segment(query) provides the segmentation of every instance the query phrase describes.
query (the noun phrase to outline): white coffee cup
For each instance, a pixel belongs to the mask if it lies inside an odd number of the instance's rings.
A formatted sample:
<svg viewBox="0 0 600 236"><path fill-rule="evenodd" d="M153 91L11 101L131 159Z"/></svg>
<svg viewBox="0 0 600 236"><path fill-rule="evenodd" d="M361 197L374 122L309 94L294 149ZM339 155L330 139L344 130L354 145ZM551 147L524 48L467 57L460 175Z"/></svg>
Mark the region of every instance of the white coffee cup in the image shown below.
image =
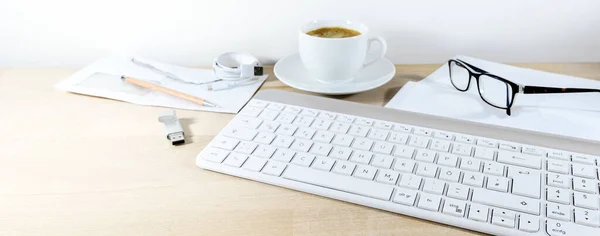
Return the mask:
<svg viewBox="0 0 600 236"><path fill-rule="evenodd" d="M329 84L336 83L344 83L352 80L352 76L358 72L363 67L373 63L383 57L387 49L386 41L380 37L368 38L368 29L366 25L358 22L345 20L335 21L328 21L314 20L300 27L299 32L299 53L303 64L312 76L320 82ZM354 30L360 32L360 35L351 37L341 38L326 38L308 35L307 32L324 27L340 27ZM381 43L381 50L373 60L366 61L367 54L373 41Z"/></svg>

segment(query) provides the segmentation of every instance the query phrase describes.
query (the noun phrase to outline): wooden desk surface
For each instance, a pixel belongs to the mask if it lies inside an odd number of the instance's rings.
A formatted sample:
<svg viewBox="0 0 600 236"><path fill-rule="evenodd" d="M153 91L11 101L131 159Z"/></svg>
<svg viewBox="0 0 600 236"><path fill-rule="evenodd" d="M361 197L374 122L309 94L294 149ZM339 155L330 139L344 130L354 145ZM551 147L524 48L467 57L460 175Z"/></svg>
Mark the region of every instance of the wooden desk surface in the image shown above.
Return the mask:
<svg viewBox="0 0 600 236"><path fill-rule="evenodd" d="M470 235L474 232L277 187L203 170L195 166L195 156L234 115L188 111L177 111L184 127L188 144L176 147L171 146L164 137L162 124L157 121L157 113L165 108L139 106L111 100L72 94L54 89L53 85L76 71L71 69L0 69L0 235L257 235ZM407 81L418 81L434 71L440 65L399 65L394 79L383 87L359 94L334 98L383 106ZM518 66L600 80L600 63L587 64L522 64ZM296 91L280 83L271 72L270 78L261 89L280 89Z"/></svg>

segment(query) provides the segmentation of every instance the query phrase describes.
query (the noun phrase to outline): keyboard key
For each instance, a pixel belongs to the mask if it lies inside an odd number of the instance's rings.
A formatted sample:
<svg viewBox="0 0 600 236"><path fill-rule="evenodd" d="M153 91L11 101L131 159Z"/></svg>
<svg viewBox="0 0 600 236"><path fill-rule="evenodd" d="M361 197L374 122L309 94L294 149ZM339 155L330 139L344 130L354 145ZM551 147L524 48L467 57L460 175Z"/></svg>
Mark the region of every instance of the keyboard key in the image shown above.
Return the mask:
<svg viewBox="0 0 600 236"><path fill-rule="evenodd" d="M283 162L288 163L291 161L295 154L295 152L287 149L277 149L272 158L274 160L280 161Z"/></svg>
<svg viewBox="0 0 600 236"><path fill-rule="evenodd" d="M311 167L316 169L326 171L330 171L333 166L335 162L335 160L330 158L322 157L316 157Z"/></svg>
<svg viewBox="0 0 600 236"><path fill-rule="evenodd" d="M282 111L283 110L285 106L282 104L272 103L267 106L267 109L278 111Z"/></svg>
<svg viewBox="0 0 600 236"><path fill-rule="evenodd" d="M274 133L277 128L279 127L279 123L266 121L262 123L258 129L258 131L262 131L272 133Z"/></svg>
<svg viewBox="0 0 600 236"><path fill-rule="evenodd" d="M354 123L359 125L368 126L372 126L374 122L374 120L365 118L357 118Z"/></svg>
<svg viewBox="0 0 600 236"><path fill-rule="evenodd" d="M329 157L330 157L342 160L348 160L352 151L350 148L336 146L336 147L332 148L334 149L330 152Z"/></svg>
<svg viewBox="0 0 600 236"><path fill-rule="evenodd" d="M478 204L470 204L470 206L468 218L472 220L484 222L487 222L489 209L487 206L485 206Z"/></svg>
<svg viewBox="0 0 600 236"><path fill-rule="evenodd" d="M354 142L352 143L352 147L357 149L362 150L369 151L371 148L374 142L371 140L363 138L356 138Z"/></svg>
<svg viewBox="0 0 600 236"><path fill-rule="evenodd" d="M275 119L279 114L279 112L274 110L263 110L258 117L260 119L267 121L271 121L275 120Z"/></svg>
<svg viewBox="0 0 600 236"><path fill-rule="evenodd" d="M451 167L456 167L458 162L458 156L450 154L440 154L438 158L437 163L440 165Z"/></svg>
<svg viewBox="0 0 600 236"><path fill-rule="evenodd" d="M520 145L508 143L500 142L499 145L499 149L504 150L516 152L520 152L521 151L521 147Z"/></svg>
<svg viewBox="0 0 600 236"><path fill-rule="evenodd" d="M371 163L371 165L379 168L390 169L394 158L390 156L384 155L382 155L376 154Z"/></svg>
<svg viewBox="0 0 600 236"><path fill-rule="evenodd" d="M509 164L536 169L541 169L541 157L512 152L506 151L498 151L497 161L501 163Z"/></svg>
<svg viewBox="0 0 600 236"><path fill-rule="evenodd" d="M504 193L499 192L480 188L474 188L472 194L472 200L473 202L507 209L531 214L536 215L540 215L540 203L538 200L534 200L530 198ZM499 199L503 199L500 202Z"/></svg>
<svg viewBox="0 0 600 236"><path fill-rule="evenodd" d="M522 149L522 153L525 154L537 156L541 156L547 153L542 149L538 147L528 146L523 146Z"/></svg>
<svg viewBox="0 0 600 236"><path fill-rule="evenodd" d="M249 157L246 162L242 165L242 169L258 172L259 171L263 168L266 163L266 160L260 158L254 157Z"/></svg>
<svg viewBox="0 0 600 236"><path fill-rule="evenodd" d="M309 128L305 128L301 127L295 132L294 136L297 137L305 139L312 139L312 138L316 132L316 130Z"/></svg>
<svg viewBox="0 0 600 236"><path fill-rule="evenodd" d="M546 220L546 231L548 235L553 236L561 236L582 235L597 235L597 229L590 227L567 222L562 222L554 220Z"/></svg>
<svg viewBox="0 0 600 236"><path fill-rule="evenodd" d="M541 174L536 171L531 171L525 168L510 166L508 169L508 177L512 179L512 193L518 195L539 199L541 196Z"/></svg>
<svg viewBox="0 0 600 236"><path fill-rule="evenodd" d="M248 106L258 107L260 108L264 108L270 103L263 101L254 99L252 100L248 103Z"/></svg>
<svg viewBox="0 0 600 236"><path fill-rule="evenodd" d="M570 161L570 159L571 155L569 153L562 151L554 150L552 150L548 152L547 156L550 158L558 159L561 160Z"/></svg>
<svg viewBox="0 0 600 236"><path fill-rule="evenodd" d="M359 137L366 137L367 133L369 132L369 128L363 126L355 125L353 127L352 125L348 132L348 134Z"/></svg>
<svg viewBox="0 0 600 236"><path fill-rule="evenodd" d="M268 175L279 176L280 176L286 167L286 164L281 163L273 161L268 161L268 162L264 167L261 172Z"/></svg>
<svg viewBox="0 0 600 236"><path fill-rule="evenodd" d="M262 120L250 117L236 116L232 121L231 123L235 124L236 127L239 127L251 129L253 130L258 128L261 125L262 121Z"/></svg>
<svg viewBox="0 0 600 236"><path fill-rule="evenodd" d="M229 152L224 150L211 147L206 147L201 154L202 158L203 159L207 161L218 163L221 163L229 154Z"/></svg>
<svg viewBox="0 0 600 236"><path fill-rule="evenodd" d="M223 134L228 137L247 141L251 141L258 133L256 130L252 129L236 127L232 127L225 130Z"/></svg>
<svg viewBox="0 0 600 236"><path fill-rule="evenodd" d="M395 124L393 130L396 131L404 133L412 133L413 128L411 126L400 124Z"/></svg>
<svg viewBox="0 0 600 236"><path fill-rule="evenodd" d="M574 177L573 180L573 190L583 192L595 194L598 192L598 182L596 181L582 178Z"/></svg>
<svg viewBox="0 0 600 236"><path fill-rule="evenodd" d="M334 134L330 132L326 131L317 131L317 133L313 136L313 140L316 141L320 142L329 143L331 142L334 136Z"/></svg>
<svg viewBox="0 0 600 236"><path fill-rule="evenodd" d="M480 171L481 161L471 158L462 158L460 165L460 168L464 170L466 170L478 172Z"/></svg>
<svg viewBox="0 0 600 236"><path fill-rule="evenodd" d="M452 148L452 149L451 153L454 154L464 156L471 156L472 148L472 147L467 145L455 143Z"/></svg>
<svg viewBox="0 0 600 236"><path fill-rule="evenodd" d="M276 147L289 148L295 139L292 137L290 137L282 135L278 135L274 140L272 143L272 145L276 146Z"/></svg>
<svg viewBox="0 0 600 236"><path fill-rule="evenodd" d="M475 147L475 152L474 157L477 158L485 160L490 160L490 161L494 160L495 152L495 150L490 148L479 147Z"/></svg>
<svg viewBox="0 0 600 236"><path fill-rule="evenodd" d="M311 128L312 128L320 130L328 130L332 123L332 121L320 119L317 119L312 123Z"/></svg>
<svg viewBox="0 0 600 236"><path fill-rule="evenodd" d="M571 194L569 190L561 189L552 187L548 187L547 190L546 194L547 196L546 197L548 201L557 203L566 204L566 205L570 204L570 196Z"/></svg>
<svg viewBox="0 0 600 236"><path fill-rule="evenodd" d="M599 199L597 195L585 193L575 192L573 194L574 205L576 206L585 208L593 210L598 210Z"/></svg>
<svg viewBox="0 0 600 236"><path fill-rule="evenodd" d="M385 130L391 130L393 125L392 123L383 121L377 121L374 123L374 127L377 128Z"/></svg>
<svg viewBox="0 0 600 236"><path fill-rule="evenodd" d="M344 134L346 134L350 128L350 125L346 123L338 122L333 122L329 130L333 132Z"/></svg>
<svg viewBox="0 0 600 236"><path fill-rule="evenodd" d="M369 164L373 155L372 153L363 151L355 151L352 154L352 158L351 156L350 161L361 164Z"/></svg>
<svg viewBox="0 0 600 236"><path fill-rule="evenodd" d="M457 135L456 138L456 142L458 142L466 144L475 144L475 138L473 136L463 135Z"/></svg>
<svg viewBox="0 0 600 236"><path fill-rule="evenodd" d="M415 156L415 160L420 161L431 163L433 163L435 159L437 153L431 150L422 149L418 149L416 154Z"/></svg>
<svg viewBox="0 0 600 236"><path fill-rule="evenodd" d="M373 147L373 152L388 155L390 155L394 146L393 144L379 141L375 143Z"/></svg>
<svg viewBox="0 0 600 236"><path fill-rule="evenodd" d="M393 169L397 171L408 173L412 173L414 169L415 163L415 162L411 160L407 160L397 159L395 162L394 167Z"/></svg>
<svg viewBox="0 0 600 236"><path fill-rule="evenodd" d="M336 120L342 122L349 123L353 123L355 119L354 117L347 115L340 115L338 116L337 116Z"/></svg>
<svg viewBox="0 0 600 236"><path fill-rule="evenodd" d="M228 150L233 150L239 142L238 140L230 138L220 136L213 139L213 141L211 143L212 146L223 149Z"/></svg>
<svg viewBox="0 0 600 236"><path fill-rule="evenodd" d="M392 185L396 185L397 182L400 176L400 175L398 172L386 169L382 170L379 170L377 176L376 181L379 182L388 184Z"/></svg>
<svg viewBox="0 0 600 236"><path fill-rule="evenodd" d="M449 184L449 186L446 195L449 197L462 200L467 200L468 195L470 188L466 186L459 184Z"/></svg>
<svg viewBox="0 0 600 236"><path fill-rule="evenodd" d="M428 146L430 139L431 138L428 138L420 136L410 136L410 138L408 142L409 145L414 147L421 148L425 148Z"/></svg>
<svg viewBox="0 0 600 236"><path fill-rule="evenodd" d="M409 135L404 133L392 132L391 132L388 138L388 141L394 143L403 145L406 144L409 137Z"/></svg>
<svg viewBox="0 0 600 236"><path fill-rule="evenodd" d="M263 109L258 107L248 106L247 106L240 112L238 113L241 115L246 116L254 118L258 116L259 116Z"/></svg>
<svg viewBox="0 0 600 236"><path fill-rule="evenodd" d="M311 109L306 109L302 110L300 114L305 116L314 117L318 117L316 116L320 113L318 111Z"/></svg>
<svg viewBox="0 0 600 236"><path fill-rule="evenodd" d="M300 113L302 109L298 107L290 106L286 106L284 110L282 111L284 112L292 114L297 115Z"/></svg>
<svg viewBox="0 0 600 236"><path fill-rule="evenodd" d="M444 152L449 152L450 142L441 140L433 140L429 148L432 150L437 151Z"/></svg>
<svg viewBox="0 0 600 236"><path fill-rule="evenodd" d="M576 154L572 156L572 161L578 163L593 165L595 165L596 161L595 162L596 158L592 156L579 154Z"/></svg>
<svg viewBox="0 0 600 236"><path fill-rule="evenodd" d="M286 124L282 124L276 131L275 133L278 134L282 135L291 136L296 132L297 128L298 127Z"/></svg>
<svg viewBox="0 0 600 236"><path fill-rule="evenodd" d="M333 113L329 112L322 111L322 113L321 111L317 117L321 119L332 120L334 120L335 119L337 115Z"/></svg>
<svg viewBox="0 0 600 236"><path fill-rule="evenodd" d="M452 199L446 199L444 202L443 213L450 215L459 217L463 217L465 213L465 204L464 202Z"/></svg>
<svg viewBox="0 0 600 236"><path fill-rule="evenodd" d="M451 182L459 182L460 172L458 169L442 167L440 170L439 179Z"/></svg>
<svg viewBox="0 0 600 236"><path fill-rule="evenodd" d="M466 185L477 187L483 187L484 177L482 174L476 173L466 172L463 177L463 179L462 183Z"/></svg>
<svg viewBox="0 0 600 236"><path fill-rule="evenodd" d="M548 173L547 178L547 183L550 187L551 186L562 188L566 188L566 189L570 188L570 185L571 181L569 176L565 175L558 174Z"/></svg>
<svg viewBox="0 0 600 236"><path fill-rule="evenodd" d="M487 184L487 188L491 190L494 190L502 192L507 192L509 179L502 177L491 177L491 175L488 179Z"/></svg>
<svg viewBox="0 0 600 236"><path fill-rule="evenodd" d="M505 165L497 163L498 162L486 162L484 165L483 169L483 173L488 174L499 176L504 176L504 169Z"/></svg>
<svg viewBox="0 0 600 236"><path fill-rule="evenodd" d="M417 190L420 188L422 177L417 176L410 174L406 174L402 175L401 179L398 185L401 187Z"/></svg>
<svg viewBox="0 0 600 236"><path fill-rule="evenodd" d="M313 143L312 141L301 139L296 139L292 144L290 148L296 151L301 152L308 152Z"/></svg>
<svg viewBox="0 0 600 236"><path fill-rule="evenodd" d="M296 115L291 114L287 113L282 113L274 120L277 122L285 124L290 124L296 119Z"/></svg>
<svg viewBox="0 0 600 236"><path fill-rule="evenodd" d="M371 166L365 165L358 165L355 172L354 171L354 176L358 178L369 180L373 180L378 169Z"/></svg>
<svg viewBox="0 0 600 236"><path fill-rule="evenodd" d="M314 118L312 117L302 116L298 116L293 122L292 124L299 126L305 127L309 127L312 123L314 120Z"/></svg>
<svg viewBox="0 0 600 236"><path fill-rule="evenodd" d="M255 150L258 145L254 143L246 142L243 141L239 143L234 150L235 151L244 154L250 154Z"/></svg>
<svg viewBox="0 0 600 236"><path fill-rule="evenodd" d="M381 141L385 141L387 138L390 132L385 130L377 129L372 129L369 133L367 137L370 139L378 140Z"/></svg>
<svg viewBox="0 0 600 236"><path fill-rule="evenodd" d="M515 227L515 223L514 220L502 218L500 217L492 217L492 224L500 226L509 228L513 228Z"/></svg>
<svg viewBox="0 0 600 236"><path fill-rule="evenodd" d="M492 215L493 219L495 217L503 218L507 219L514 220L516 216L516 214L514 211L504 210L506 209L495 208L497 209L493 209L493 213Z"/></svg>
<svg viewBox="0 0 600 236"><path fill-rule="evenodd" d="M451 141L454 139L454 135L448 132L442 131L436 131L434 134L434 138L439 139L441 139Z"/></svg>
<svg viewBox="0 0 600 236"><path fill-rule="evenodd" d="M314 143L309 152L312 154L323 156L328 156L333 147L332 145L321 143Z"/></svg>
<svg viewBox="0 0 600 236"><path fill-rule="evenodd" d="M349 147L352 142L354 139L355 138L349 135L339 134L337 134L333 140L332 144L340 146Z"/></svg>
<svg viewBox="0 0 600 236"><path fill-rule="evenodd" d="M347 176L306 168L290 165L283 175L283 178L296 181L328 188L359 195L378 199L386 201L390 200L394 188L388 185Z"/></svg>
<svg viewBox="0 0 600 236"><path fill-rule="evenodd" d="M519 230L526 232L538 232L540 229L540 221L538 217L536 216L531 215L527 214L521 214L519 217L519 225L518 223Z"/></svg>
<svg viewBox="0 0 600 236"><path fill-rule="evenodd" d="M563 174L569 174L571 168L569 163L568 162L556 160L548 159L547 162L547 170L550 172L560 173Z"/></svg>
<svg viewBox="0 0 600 236"><path fill-rule="evenodd" d="M432 131L432 130L424 128L417 128L414 130L414 134L417 135L427 137L431 137L433 132Z"/></svg>
<svg viewBox="0 0 600 236"><path fill-rule="evenodd" d="M271 143L275 138L275 134L271 133L261 132L254 138L254 142L264 144L271 144Z"/></svg>
<svg viewBox="0 0 600 236"><path fill-rule="evenodd" d="M312 163L315 158L315 156L310 154L304 153L298 153L297 156L296 154L292 160L292 164L295 164L300 166L309 167Z"/></svg>
<svg viewBox="0 0 600 236"><path fill-rule="evenodd" d="M265 145L263 145L262 144L258 146L253 153L254 156L260 157L268 159L273 155L276 150L277 149L271 146Z"/></svg>
<svg viewBox="0 0 600 236"><path fill-rule="evenodd" d="M417 192L413 190L406 189L396 188L396 191L394 195L393 202L405 205L412 206L414 205L417 194Z"/></svg>
<svg viewBox="0 0 600 236"><path fill-rule="evenodd" d="M350 162L344 161L337 161L337 162L332 171L333 172L339 174L346 175L350 176L353 172L356 166L356 164Z"/></svg>
<svg viewBox="0 0 600 236"><path fill-rule="evenodd" d="M434 164L424 163L420 163L417 165L417 169L416 174L425 177L434 178L437 172L438 167Z"/></svg>
<svg viewBox="0 0 600 236"><path fill-rule="evenodd" d="M441 198L440 196L433 195L425 193L422 193L418 202L417 207L426 210L435 211L436 213L439 209Z"/></svg>
<svg viewBox="0 0 600 236"><path fill-rule="evenodd" d="M596 168L592 166L582 164L578 164L574 163L573 165L572 163L572 172L574 176L582 177L590 179L597 179L596 174Z"/></svg>
<svg viewBox="0 0 600 236"><path fill-rule="evenodd" d="M567 222L571 220L571 207L567 205L552 203L553 202L548 202L546 207L546 213L548 218L550 218L563 221L567 221Z"/></svg>
<svg viewBox="0 0 600 236"><path fill-rule="evenodd" d="M412 159L413 156L415 151L415 148L407 146L401 145L397 145L395 150L394 151L393 155L397 157L400 157L408 159Z"/></svg>
<svg viewBox="0 0 600 236"><path fill-rule="evenodd" d="M479 146L486 147L495 149L496 148L498 147L498 142L493 140L481 138L479 138L476 143L478 147Z"/></svg>
<svg viewBox="0 0 600 236"><path fill-rule="evenodd" d="M593 227L600 227L600 212L596 211L592 211L585 209L581 209L577 208L576 207L574 216L575 218L575 223L583 225L585 225Z"/></svg>
<svg viewBox="0 0 600 236"><path fill-rule="evenodd" d="M240 168L246 159L248 159L248 156L238 153L231 153L225 160L223 163L224 164L233 167Z"/></svg>
<svg viewBox="0 0 600 236"><path fill-rule="evenodd" d="M441 181L442 180L430 179L426 179L425 182L423 189L424 192L430 193L438 195L442 195L443 192L445 187L445 182Z"/></svg>

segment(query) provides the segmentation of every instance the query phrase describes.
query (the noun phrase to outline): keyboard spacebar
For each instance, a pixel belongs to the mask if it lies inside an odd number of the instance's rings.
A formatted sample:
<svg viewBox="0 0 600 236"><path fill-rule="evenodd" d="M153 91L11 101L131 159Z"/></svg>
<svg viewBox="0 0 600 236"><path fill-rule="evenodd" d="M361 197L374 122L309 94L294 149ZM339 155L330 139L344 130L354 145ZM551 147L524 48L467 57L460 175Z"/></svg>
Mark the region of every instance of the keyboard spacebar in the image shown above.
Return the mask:
<svg viewBox="0 0 600 236"><path fill-rule="evenodd" d="M337 190L382 200L389 201L393 191L393 187L378 183L364 180L353 177L341 175L314 169L301 167L293 165L289 165L282 177L287 179Z"/></svg>

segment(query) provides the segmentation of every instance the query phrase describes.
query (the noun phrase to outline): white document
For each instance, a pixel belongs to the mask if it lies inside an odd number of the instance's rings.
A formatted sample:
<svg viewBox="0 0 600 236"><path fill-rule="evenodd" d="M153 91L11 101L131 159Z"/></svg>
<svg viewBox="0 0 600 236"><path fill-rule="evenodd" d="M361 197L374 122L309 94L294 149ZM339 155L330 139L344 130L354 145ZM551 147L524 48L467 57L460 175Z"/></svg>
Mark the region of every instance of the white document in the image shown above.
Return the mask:
<svg viewBox="0 0 600 236"><path fill-rule="evenodd" d="M249 100L267 78L268 75L259 76L256 83L218 91L207 91L204 85L189 83L168 78L149 69L133 64L131 56L112 56L99 60L77 72L54 86L59 89L71 92L119 100L136 104L167 107L192 110L200 110L229 113L237 113ZM217 80L211 69L197 69L171 65L139 57L134 58L162 70L176 75L186 81L192 81L196 83L207 82ZM220 106L219 108L207 107L165 94L122 82L120 77L122 75L128 76L147 81L190 95L205 99Z"/></svg>
<svg viewBox="0 0 600 236"><path fill-rule="evenodd" d="M514 100L511 116L506 115L505 110L498 109L490 106L481 99L476 89L474 78L468 92L461 92L455 89L450 82L447 63L419 83L407 82L385 107L483 123L587 139L600 141L600 97L600 93L527 94L517 94ZM600 81L591 80L515 67L464 56L456 56L461 60L494 74L522 85L534 85L552 87L590 88L600 88Z"/></svg>

